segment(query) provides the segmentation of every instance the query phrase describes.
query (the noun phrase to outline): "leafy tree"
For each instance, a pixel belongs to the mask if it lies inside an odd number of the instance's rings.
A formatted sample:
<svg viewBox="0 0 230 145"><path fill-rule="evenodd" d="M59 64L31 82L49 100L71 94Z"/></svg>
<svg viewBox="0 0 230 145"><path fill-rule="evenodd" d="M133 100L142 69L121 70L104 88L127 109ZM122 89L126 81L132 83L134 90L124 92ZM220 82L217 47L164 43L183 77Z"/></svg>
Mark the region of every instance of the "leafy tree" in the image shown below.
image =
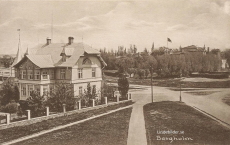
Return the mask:
<svg viewBox="0 0 230 145"><path fill-rule="evenodd" d="M74 96L73 87L71 84L58 83L55 85L55 89L54 92L50 94L51 95L47 97L47 104L50 108L52 110L58 112L62 112L63 110L63 104L67 105L66 106L66 110L72 110L74 108L75 100Z"/></svg>
<svg viewBox="0 0 230 145"><path fill-rule="evenodd" d="M40 96L40 94L35 91L32 91L30 97L26 99L28 106L28 108L31 112L31 116L33 117L37 117L45 115L45 109L46 111L45 107L46 101L44 97L45 96Z"/></svg>
<svg viewBox="0 0 230 145"><path fill-rule="evenodd" d="M9 67L10 67L13 62L13 58L12 57L8 55L4 55L2 59L1 60L2 64L3 62L4 67L8 68Z"/></svg>
<svg viewBox="0 0 230 145"><path fill-rule="evenodd" d="M126 97L127 94L129 89L129 84L128 80L124 74L120 74L118 81L118 90L119 92L122 97Z"/></svg>
<svg viewBox="0 0 230 145"><path fill-rule="evenodd" d="M19 99L19 91L18 86L12 81L8 80L4 82L2 87L0 91L0 97L1 105L5 105L9 103L10 103L11 100L15 100L17 103Z"/></svg>
<svg viewBox="0 0 230 145"><path fill-rule="evenodd" d="M120 58L115 61L117 62L115 62L118 68L120 73L122 73L126 72L129 67L132 67L134 62L132 58L126 57L120 57Z"/></svg>
<svg viewBox="0 0 230 145"><path fill-rule="evenodd" d="M145 75L145 70L143 69L139 69L138 68L137 73L139 77L139 79L143 79L143 78Z"/></svg>
<svg viewBox="0 0 230 145"><path fill-rule="evenodd" d="M145 69L145 76L146 80L147 78L150 73L149 69Z"/></svg>

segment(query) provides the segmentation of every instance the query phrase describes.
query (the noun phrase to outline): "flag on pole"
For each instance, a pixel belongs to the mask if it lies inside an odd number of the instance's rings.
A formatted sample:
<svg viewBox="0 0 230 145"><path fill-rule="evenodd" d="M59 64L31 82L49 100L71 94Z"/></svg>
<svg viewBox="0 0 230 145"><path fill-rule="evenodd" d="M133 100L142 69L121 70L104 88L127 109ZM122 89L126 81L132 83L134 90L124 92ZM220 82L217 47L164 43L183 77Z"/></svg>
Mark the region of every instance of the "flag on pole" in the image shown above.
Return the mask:
<svg viewBox="0 0 230 145"><path fill-rule="evenodd" d="M172 43L171 39L169 38L167 38L167 41Z"/></svg>

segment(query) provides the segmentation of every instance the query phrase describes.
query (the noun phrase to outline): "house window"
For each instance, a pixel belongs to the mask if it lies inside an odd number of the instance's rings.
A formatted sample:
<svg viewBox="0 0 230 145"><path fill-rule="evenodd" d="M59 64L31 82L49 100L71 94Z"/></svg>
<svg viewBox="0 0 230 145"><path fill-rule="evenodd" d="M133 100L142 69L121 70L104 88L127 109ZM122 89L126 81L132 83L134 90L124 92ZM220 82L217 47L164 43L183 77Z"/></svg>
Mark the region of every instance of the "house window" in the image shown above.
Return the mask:
<svg viewBox="0 0 230 145"><path fill-rule="evenodd" d="M33 85L28 85L28 96L31 96L31 94L33 90Z"/></svg>
<svg viewBox="0 0 230 145"><path fill-rule="evenodd" d="M91 65L92 63L90 59L86 58L84 59L82 64L85 65Z"/></svg>
<svg viewBox="0 0 230 145"><path fill-rule="evenodd" d="M40 85L35 85L34 88L38 95L40 95Z"/></svg>
<svg viewBox="0 0 230 145"><path fill-rule="evenodd" d="M50 88L50 92L48 93L53 94L54 92L54 85L50 85L49 88Z"/></svg>
<svg viewBox="0 0 230 145"><path fill-rule="evenodd" d="M82 69L78 69L78 78L83 78L82 71L84 70L81 68Z"/></svg>
<svg viewBox="0 0 230 145"><path fill-rule="evenodd" d="M26 85L24 84L22 85L21 86L21 92L22 96L26 96Z"/></svg>
<svg viewBox="0 0 230 145"><path fill-rule="evenodd" d="M42 74L42 78L44 79L48 79L48 72L46 71L45 70Z"/></svg>
<svg viewBox="0 0 230 145"><path fill-rule="evenodd" d="M60 74L60 79L65 79L66 73L65 69L61 69Z"/></svg>
<svg viewBox="0 0 230 145"><path fill-rule="evenodd" d="M38 80L40 79L40 70L35 70L35 79Z"/></svg>
<svg viewBox="0 0 230 145"><path fill-rule="evenodd" d="M82 87L79 87L79 95L82 95L83 93L83 91Z"/></svg>
<svg viewBox="0 0 230 145"><path fill-rule="evenodd" d="M92 77L96 77L96 68L92 68Z"/></svg>
<svg viewBox="0 0 230 145"><path fill-rule="evenodd" d="M20 71L21 79L26 79L26 71L25 70L22 70Z"/></svg>
<svg viewBox="0 0 230 145"><path fill-rule="evenodd" d="M43 85L43 95L47 95L48 93L48 85Z"/></svg>
<svg viewBox="0 0 230 145"><path fill-rule="evenodd" d="M33 71L31 70L26 71L28 72L28 79L33 79Z"/></svg>
<svg viewBox="0 0 230 145"><path fill-rule="evenodd" d="M54 79L54 70L52 68L50 71L50 79Z"/></svg>

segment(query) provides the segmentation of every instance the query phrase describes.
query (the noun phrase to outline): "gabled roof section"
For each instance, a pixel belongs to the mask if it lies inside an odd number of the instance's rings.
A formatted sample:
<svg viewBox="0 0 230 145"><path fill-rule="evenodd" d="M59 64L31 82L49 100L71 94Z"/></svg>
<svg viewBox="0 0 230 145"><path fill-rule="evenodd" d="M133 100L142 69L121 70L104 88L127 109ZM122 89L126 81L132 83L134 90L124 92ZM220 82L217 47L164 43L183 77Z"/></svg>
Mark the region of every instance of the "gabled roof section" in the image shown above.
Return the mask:
<svg viewBox="0 0 230 145"><path fill-rule="evenodd" d="M30 60L36 65L41 68L49 68L54 67L53 62L51 58L51 55L27 55L26 57Z"/></svg>
<svg viewBox="0 0 230 145"><path fill-rule="evenodd" d="M53 62L50 55L25 55L27 56L23 56L25 57L18 62L18 63L13 66L14 67L18 66L19 65L24 62L24 60L28 59L34 64L40 68L50 68L54 67Z"/></svg>

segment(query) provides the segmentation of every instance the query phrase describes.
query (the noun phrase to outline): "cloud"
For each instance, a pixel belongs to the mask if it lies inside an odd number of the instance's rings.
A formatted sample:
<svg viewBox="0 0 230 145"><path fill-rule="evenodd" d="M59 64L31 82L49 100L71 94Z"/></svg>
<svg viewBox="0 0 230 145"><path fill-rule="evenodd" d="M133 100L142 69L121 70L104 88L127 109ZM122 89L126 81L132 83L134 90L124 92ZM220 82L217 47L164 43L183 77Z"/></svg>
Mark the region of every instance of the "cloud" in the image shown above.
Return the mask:
<svg viewBox="0 0 230 145"><path fill-rule="evenodd" d="M166 29L168 31L176 31L187 30L190 28L186 25L182 24L176 24L178 25L171 26Z"/></svg>
<svg viewBox="0 0 230 145"><path fill-rule="evenodd" d="M224 12L229 15L230 15L230 1L226 1L224 4Z"/></svg>

